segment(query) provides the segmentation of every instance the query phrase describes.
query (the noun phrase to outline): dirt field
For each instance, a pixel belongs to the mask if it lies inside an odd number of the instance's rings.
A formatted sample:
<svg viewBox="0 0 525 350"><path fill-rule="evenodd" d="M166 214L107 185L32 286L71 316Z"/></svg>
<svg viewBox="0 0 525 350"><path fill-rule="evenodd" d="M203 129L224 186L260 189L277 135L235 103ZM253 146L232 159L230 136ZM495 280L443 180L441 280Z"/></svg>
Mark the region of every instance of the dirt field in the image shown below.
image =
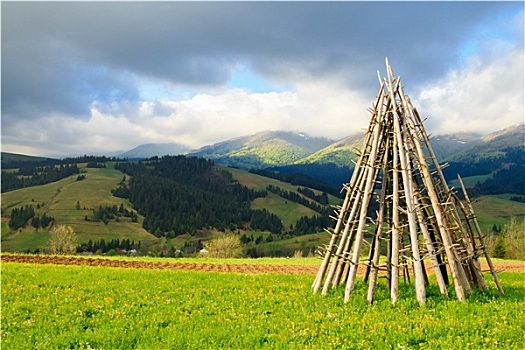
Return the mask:
<svg viewBox="0 0 525 350"><path fill-rule="evenodd" d="M34 263L43 264L72 265L104 266L119 268L171 269L176 270L208 271L215 272L251 273L256 274L268 273L289 274L316 274L318 270L319 266L309 265L283 265L257 264L220 264L176 262L156 262L125 260L118 260L99 258L71 257L36 255L4 255L0 258L2 262ZM525 272L525 262L521 261L505 262L494 262L496 272ZM483 262L481 263L483 271L488 271L487 263ZM359 266L358 273L364 273L364 266ZM429 265L427 270L430 274L432 269Z"/></svg>

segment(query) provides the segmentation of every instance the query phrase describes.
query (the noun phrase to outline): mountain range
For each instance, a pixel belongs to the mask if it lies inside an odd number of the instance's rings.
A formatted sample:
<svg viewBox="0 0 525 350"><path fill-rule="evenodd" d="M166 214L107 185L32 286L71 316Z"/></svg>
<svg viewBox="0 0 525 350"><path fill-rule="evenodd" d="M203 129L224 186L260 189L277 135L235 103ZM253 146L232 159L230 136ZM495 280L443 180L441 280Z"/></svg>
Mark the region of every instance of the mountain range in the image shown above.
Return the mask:
<svg viewBox="0 0 525 350"><path fill-rule="evenodd" d="M360 149L363 141L364 134L352 135L339 140L333 140L321 137L313 137L304 133L279 131L268 131L235 138L204 147L197 150L191 150L182 144L174 143L156 143L144 144L116 156L120 158L141 159L166 155L184 155L200 157L210 159L219 164L246 169L252 169L288 167L292 166L300 168L314 164L319 165L330 164L342 168L353 168L353 163L357 158L355 152ZM431 141L432 147L437 157L440 162L463 163L479 162L488 159L498 158L509 149L523 150L525 137L525 123L521 123L486 135L471 133L460 133L432 136ZM2 153L3 167L7 164L4 160L6 153Z"/></svg>
<svg viewBox="0 0 525 350"><path fill-rule="evenodd" d="M349 136L339 140L309 136L305 133L278 131L266 131L247 136L239 137L224 141L195 150L190 150L186 147L178 143L148 144L139 146L118 156L122 158L146 158L154 156L185 154L210 159L220 164L247 169L307 164L323 164L332 163L342 167L352 167L352 160L356 159L355 151L360 149L362 144L364 135L360 134ZM456 162L493 156L508 148L523 147L525 137L524 122L486 135L472 133L458 133L432 136L431 141L432 147L439 161L452 161Z"/></svg>
<svg viewBox="0 0 525 350"><path fill-rule="evenodd" d="M154 156L171 155L177 155L187 153L190 149L182 144L174 143L150 143L146 144L140 145L130 150L123 153L116 155L120 158L137 159L149 158Z"/></svg>

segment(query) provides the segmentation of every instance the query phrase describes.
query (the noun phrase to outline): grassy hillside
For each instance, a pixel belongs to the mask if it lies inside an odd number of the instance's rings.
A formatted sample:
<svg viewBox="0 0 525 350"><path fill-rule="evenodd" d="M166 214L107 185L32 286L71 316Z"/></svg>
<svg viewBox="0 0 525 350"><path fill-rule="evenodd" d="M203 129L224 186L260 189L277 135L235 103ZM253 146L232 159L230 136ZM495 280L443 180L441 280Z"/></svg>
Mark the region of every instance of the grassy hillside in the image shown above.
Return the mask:
<svg viewBox="0 0 525 350"><path fill-rule="evenodd" d="M297 162L302 164L307 163L333 163L342 167L349 167L353 168L353 164L352 161L356 161L358 157L355 152L362 147L363 139L363 135L358 135L350 136L336 142L324 148Z"/></svg>
<svg viewBox="0 0 525 350"><path fill-rule="evenodd" d="M142 228L142 216L136 224L127 218L122 218L120 222L110 221L107 226L100 222L85 221L85 216L91 216L95 207L122 204L129 209L133 209L127 200L112 196L110 191L122 180L123 174L114 169L109 162L107 169L87 169L83 163L79 165L86 175L85 180L77 181L76 176L67 178L57 182L41 186L22 189L2 194L2 251L20 251L40 249L44 247L49 239L49 233L42 229L37 230L29 225L20 231L12 232L7 225L12 208L26 205L41 206L37 213L45 213L54 217L57 225L71 225L77 234L79 243L93 240L130 239L136 242L140 240L144 246L149 246L157 251L165 249L170 245L180 248L187 242L205 241L217 237L223 233L214 230L198 231L195 236L184 235L168 240L155 237ZM484 231L489 231L494 224L503 227L512 217L523 218L525 214L525 203L510 201L508 194L498 196L486 196L475 199L474 206L479 221ZM254 209L265 209L279 216L286 228L295 223L301 216L313 216L317 213L310 209L272 193L264 198L258 198L251 204ZM329 236L325 232L278 241L261 243L256 248L261 252L283 251L290 252L298 250L311 251L328 240ZM292 185L237 169L220 167L231 172L236 180L247 187L263 191L270 184L288 191L296 192L297 186ZM267 237L267 233L247 231L247 235ZM330 204L338 204L340 200L329 195Z"/></svg>
<svg viewBox="0 0 525 350"><path fill-rule="evenodd" d="M94 208L107 205L119 205L123 203L126 208L131 209L130 203L126 200L112 196L111 191L122 178L123 174L119 171L112 169L110 163L106 169L87 169L84 164L79 167L85 172L86 178L81 181L76 181L76 176L67 178L60 181L41 186L26 188L2 194L2 251L22 251L28 249L32 250L43 247L49 238L49 234L41 228L38 232L30 224L20 231L11 232L6 224L13 208L27 205L40 206L36 213L45 213L55 218L55 225L71 225L76 233L79 242L86 242L90 239L95 240L127 239L149 243L155 242L156 238L141 228L142 217L137 224L123 218L120 222L111 221L107 226L100 222L85 222L85 216L91 216ZM77 210L77 201L81 208Z"/></svg>
<svg viewBox="0 0 525 350"><path fill-rule="evenodd" d="M488 179L492 178L492 174L488 174L484 175L478 175L467 177L462 177L462 180L466 188L471 188L475 186L478 182L481 183L487 180ZM449 180L449 185L457 189L461 190L461 187L459 181L460 180L454 179L450 181Z"/></svg>
<svg viewBox="0 0 525 350"><path fill-rule="evenodd" d="M511 195L495 195L491 196L484 196L473 199L473 207L481 227L482 231L490 231L493 225L495 224L502 227L506 224L508 224L511 218L514 217L521 220L525 219L525 203L516 202L509 199Z"/></svg>
<svg viewBox="0 0 525 350"><path fill-rule="evenodd" d="M257 190L264 190L269 185L273 185L279 187L288 191L292 191L298 193L297 190L298 185L293 185L289 183L282 182L278 180L255 174L249 172L241 169L229 168L218 166L223 169L229 171L237 181L243 185L249 188ZM328 195L330 205L331 204L339 204L340 199L332 195ZM313 189L316 194L321 194L321 192L317 190Z"/></svg>
<svg viewBox="0 0 525 350"><path fill-rule="evenodd" d="M291 201L285 199L273 193L269 193L265 198L257 198L252 204L252 209L265 209L274 214L278 215L286 228L293 224L302 216L320 215L311 209ZM297 190L297 186L277 180L254 174L239 169L227 168L238 182L247 187L258 190L264 190L269 185L276 186L288 191L297 193L302 196ZM329 202L331 205L340 204L340 199L328 194ZM312 190L317 194L322 193L317 190Z"/></svg>
<svg viewBox="0 0 525 350"><path fill-rule="evenodd" d="M71 225L76 233L79 243L104 239L106 242L113 239L128 239L142 242L143 246L148 246L157 251L166 249L170 244L180 249L187 242L204 241L212 239L222 234L214 230L203 230L193 236L183 235L170 240L155 237L142 228L143 217L139 216L138 223L133 223L129 218L121 218L119 222L111 221L106 225L101 222L86 221L84 217L93 215L93 209L108 205L123 205L128 209L133 209L128 200L115 197L110 193L123 178L123 174L109 163L106 169L96 169L86 168L86 164L79 164L79 168L85 172L86 179L78 182L76 176L67 178L60 181L41 186L26 188L2 194L2 251L21 251L43 249L50 237L48 231L41 229L37 230L30 225L20 230L13 231L7 226L12 209L27 205L40 206L36 211L37 215L45 213L54 217L56 225ZM299 204L282 198L270 192L266 198L259 198L251 204L254 209L265 209L279 216L286 228L293 224L302 216L314 216L316 212ZM262 190L270 184L296 193L296 186L250 173L246 171L221 167L230 171L239 182L247 187ZM262 235L266 238L266 233L247 231L247 235ZM337 198L329 196L330 203L339 203Z"/></svg>
<svg viewBox="0 0 525 350"><path fill-rule="evenodd" d="M268 131L229 140L205 147L189 154L214 160L222 164L235 166L247 169L255 167L256 168L271 166L292 164L297 161L330 144L332 140L323 138L311 137L303 134L290 132Z"/></svg>
<svg viewBox="0 0 525 350"><path fill-rule="evenodd" d="M38 162L42 162L50 159L48 158L33 156L18 154L5 152L1 152L1 160L3 163L18 162L31 162L33 163Z"/></svg>

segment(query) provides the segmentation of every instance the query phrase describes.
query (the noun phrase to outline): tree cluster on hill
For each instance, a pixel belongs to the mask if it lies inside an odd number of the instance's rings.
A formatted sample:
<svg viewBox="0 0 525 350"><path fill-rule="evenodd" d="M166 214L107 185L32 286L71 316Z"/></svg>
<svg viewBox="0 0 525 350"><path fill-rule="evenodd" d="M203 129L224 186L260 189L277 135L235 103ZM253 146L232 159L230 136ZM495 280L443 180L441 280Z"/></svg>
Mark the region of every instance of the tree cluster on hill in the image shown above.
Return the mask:
<svg viewBox="0 0 525 350"><path fill-rule="evenodd" d="M34 216L31 220L31 224L35 229L48 227L50 224L54 222L54 218L51 216L49 216L45 213L42 214L38 214Z"/></svg>
<svg viewBox="0 0 525 350"><path fill-rule="evenodd" d="M32 205L26 205L19 208L13 208L11 212L10 220L8 225L12 230L16 230L22 228L26 226L28 221L35 216L35 211Z"/></svg>
<svg viewBox="0 0 525 350"><path fill-rule="evenodd" d="M458 161L451 160L448 167L443 169L443 173L446 179L454 179L459 174L464 177L489 174L500 169L505 164L524 164L525 160L525 149L522 147L511 147L503 149L499 152L491 154L485 154L481 152L478 154L471 154L467 162L466 160Z"/></svg>
<svg viewBox="0 0 525 350"><path fill-rule="evenodd" d="M132 210L125 209L122 203L119 208L117 205L108 206L110 205L102 206L101 204L98 209L93 209L93 213L92 217L85 217L85 221L94 221L98 222L102 221L106 226L110 220L114 220L119 221L119 217L126 217L131 218L132 222L137 222L138 218L137 213Z"/></svg>
<svg viewBox="0 0 525 350"><path fill-rule="evenodd" d="M261 210L253 210L252 215L250 221L250 227L255 230L267 230L273 233L280 233L283 229L283 225L281 219L276 215L268 212L265 208Z"/></svg>
<svg viewBox="0 0 525 350"><path fill-rule="evenodd" d="M101 253L105 253L112 249L118 250L116 249L124 250L128 251L133 249L140 250L141 245L141 241L135 242L134 240L126 239L121 240L117 239L113 239L107 242L103 239L99 241L94 241L90 240L79 245L76 250L78 252L94 252L100 251Z"/></svg>
<svg viewBox="0 0 525 350"><path fill-rule="evenodd" d="M315 203L307 199L296 193L291 191L287 191L277 186L272 185L268 185L267 188L268 191L276 194L283 198L287 199L302 205L315 211L320 213L324 213L326 206Z"/></svg>
<svg viewBox="0 0 525 350"><path fill-rule="evenodd" d="M87 155L82 155L84 156L74 157L67 157L61 160L60 159L61 164L84 163L97 163L118 162L124 162L127 160L122 158L116 157L101 156Z"/></svg>
<svg viewBox="0 0 525 350"><path fill-rule="evenodd" d="M319 232L323 231L323 230L331 225L330 219L327 213L319 216L310 216L312 217L303 216L298 219L294 227L289 231L289 235L294 236L299 236L312 233Z"/></svg>
<svg viewBox="0 0 525 350"><path fill-rule="evenodd" d="M492 177L482 182L478 182L473 188L469 189L469 193L473 196L509 193L525 196L525 164L511 164L495 172ZM519 197L514 196L514 200L519 199Z"/></svg>
<svg viewBox="0 0 525 350"><path fill-rule="evenodd" d="M318 195L313 191L311 189L302 187L298 187L297 190L298 192L315 201L323 205L328 205L329 203L328 196L326 192L322 192L322 194Z"/></svg>
<svg viewBox="0 0 525 350"><path fill-rule="evenodd" d="M36 186L45 184L57 181L72 175L80 173L80 171L76 164L68 164L68 165L37 167L25 167L21 168L16 172L8 172L2 171L1 176L2 176L1 180L2 184L1 189L2 193L22 188Z"/></svg>
<svg viewBox="0 0 525 350"><path fill-rule="evenodd" d="M115 157L97 156L91 156L85 155L77 157L69 157L62 159L42 158L18 160L10 159L5 159L2 152L1 169L15 169L29 167L41 167L73 164L80 163L86 163L91 162L100 163L104 163L112 161L116 162L117 161L121 162L127 160L120 158Z"/></svg>
<svg viewBox="0 0 525 350"><path fill-rule="evenodd" d="M511 196L510 199L511 201L522 202L520 203L525 203L525 196Z"/></svg>
<svg viewBox="0 0 525 350"><path fill-rule="evenodd" d="M304 186L318 190L342 198L340 187L332 184L329 180L324 178L322 174L331 172L325 169L331 169L335 171L334 167L339 168L333 164L309 164L302 167L300 165L277 167L262 169L253 169L249 172L259 175L279 180L280 181L289 183L295 186ZM336 182L341 184L349 180L349 176L344 176L345 180L341 182ZM345 169L345 174L351 174L350 169ZM321 177L323 181L319 180Z"/></svg>
<svg viewBox="0 0 525 350"><path fill-rule="evenodd" d="M88 162L86 166L88 168L106 168L106 164L105 163L93 162Z"/></svg>
<svg viewBox="0 0 525 350"><path fill-rule="evenodd" d="M492 252L492 256L496 258L524 260L525 258L525 220L521 218L512 217L509 222L502 227L504 228L498 227L496 232L493 227L493 234L487 235L486 240L487 249Z"/></svg>
<svg viewBox="0 0 525 350"><path fill-rule="evenodd" d="M273 235L268 235L266 240L265 241L263 235L259 235L256 237L252 234L249 236L245 234L243 234L240 238L240 242L245 245L250 243L253 242L256 246L264 241L269 242L273 241Z"/></svg>
<svg viewBox="0 0 525 350"><path fill-rule="evenodd" d="M10 159L10 157L4 157L4 153L2 151L1 169L19 169L17 168L32 166L34 167L53 166L61 164L61 160L57 159L46 158L28 159L19 160L15 159Z"/></svg>
<svg viewBox="0 0 525 350"><path fill-rule="evenodd" d="M231 173L215 169L213 161L193 157L175 156L167 156L143 162L135 163L119 163L115 165L117 169L133 177L129 182L129 187L122 183L113 193L125 196L129 193L129 199L134 206L145 218L143 228L157 236L174 237L185 233L194 234L196 230L211 227L223 231L227 229L248 228L250 220L255 216L264 216L268 219L256 223L269 222L268 226L258 228L262 230L271 230L276 218L267 212L252 210L249 203L254 199L266 195L266 191L255 191L241 185L234 181Z"/></svg>
<svg viewBox="0 0 525 350"><path fill-rule="evenodd" d="M43 228L47 227L54 221L53 217L49 216L45 213L41 214L36 214L34 209L32 205L27 205L17 208L13 208L11 212L10 219L8 225L12 230L16 230L21 228L26 227L31 219L31 225L37 229L41 227Z"/></svg>

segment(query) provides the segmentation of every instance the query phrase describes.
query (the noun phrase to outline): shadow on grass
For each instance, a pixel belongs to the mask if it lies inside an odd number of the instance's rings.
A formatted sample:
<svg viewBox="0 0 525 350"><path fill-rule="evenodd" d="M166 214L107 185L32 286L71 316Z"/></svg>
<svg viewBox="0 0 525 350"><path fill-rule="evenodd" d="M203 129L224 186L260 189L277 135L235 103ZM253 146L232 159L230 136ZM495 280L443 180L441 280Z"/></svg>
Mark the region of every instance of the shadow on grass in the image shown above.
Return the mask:
<svg viewBox="0 0 525 350"><path fill-rule="evenodd" d="M466 303L479 303L483 304L490 303L497 301L520 302L525 302L525 273L511 273L503 275L500 279L505 294L501 295L493 282L487 278L489 289L485 291L480 290L475 286L472 287L472 292L467 298ZM442 295L438 285L430 283L426 288L426 307L432 308L437 306L441 306L446 303L457 299L453 283L447 286L448 298ZM416 296L414 283L409 283L399 282L398 303L402 303L409 307L418 306L418 302ZM368 283L361 280L356 282L353 293L350 297L349 303L357 306L362 304L367 306ZM390 290L384 278L377 283L375 291L373 304L381 304L390 303L391 299ZM340 293L344 296L344 286L339 286L333 293Z"/></svg>

